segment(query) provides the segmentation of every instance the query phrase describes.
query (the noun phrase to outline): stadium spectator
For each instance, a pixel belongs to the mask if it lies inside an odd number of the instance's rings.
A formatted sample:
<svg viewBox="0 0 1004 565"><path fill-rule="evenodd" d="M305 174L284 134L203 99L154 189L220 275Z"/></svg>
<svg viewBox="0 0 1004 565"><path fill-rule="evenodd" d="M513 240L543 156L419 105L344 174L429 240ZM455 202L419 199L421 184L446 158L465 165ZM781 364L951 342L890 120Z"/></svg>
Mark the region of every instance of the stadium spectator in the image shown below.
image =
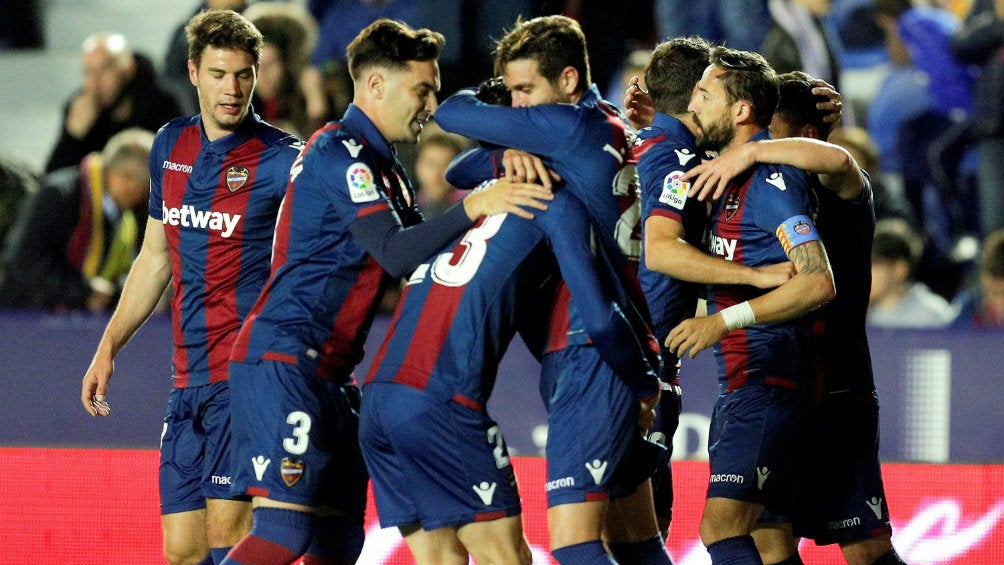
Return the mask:
<svg viewBox="0 0 1004 565"><path fill-rule="evenodd" d="M248 498L231 493L230 485L236 472L231 466L230 396L228 366L230 349L239 328L267 279L276 218L292 165L302 146L298 139L259 120L249 109L263 42L261 35L245 17L229 10L208 10L195 15L186 27L189 46L189 79L198 92L200 114L174 119L158 132L151 150L149 212L142 248L131 268L117 306L103 334L82 382L81 401L91 416L109 416L107 393L116 355L149 317L169 281L173 290L171 307L174 329L173 384L161 437L160 495L165 557L171 565L219 563L251 525L251 509Z"/></svg>
<svg viewBox="0 0 1004 565"><path fill-rule="evenodd" d="M708 0L695 2L691 0L655 0L655 13L658 26L658 37L667 38L697 35L714 44L723 44L735 49L746 50L754 50L759 49L771 24L767 0Z"/></svg>
<svg viewBox="0 0 1004 565"><path fill-rule="evenodd" d="M160 86L152 63L147 56L132 51L124 36L118 33L97 33L86 38L82 46L82 61L83 81L81 89L74 93L65 104L60 136L45 165L45 171L50 172L68 166L77 166L88 153L101 150L113 134L128 128L137 127L154 132L171 119L182 114L175 96Z"/></svg>
<svg viewBox="0 0 1004 565"><path fill-rule="evenodd" d="M419 207L425 217L430 218L437 216L464 197L464 193L458 190L447 181L446 172L451 161L466 149L467 142L463 137L443 132L436 125L426 127L433 131L424 133L418 144L418 150L415 162L415 174L417 182L417 196Z"/></svg>
<svg viewBox="0 0 1004 565"><path fill-rule="evenodd" d="M980 258L978 288L962 291L954 303L958 312L951 326L957 328L967 328L1004 329L1004 227L991 233L985 238Z"/></svg>
<svg viewBox="0 0 1004 565"><path fill-rule="evenodd" d="M0 249L2 249L11 229L18 220L23 199L38 190L40 176L33 168L17 159L5 156L0 156Z"/></svg>
<svg viewBox="0 0 1004 565"><path fill-rule="evenodd" d="M234 491L254 496L253 527L223 563L251 565L290 564L302 555L308 563L354 563L362 548L367 474L357 439L359 396L353 373L384 289L420 265L429 255L472 226L482 214L505 213L532 216L518 205L547 206L534 199L551 197L539 187L499 188L471 194L439 217L424 223L414 189L397 158L392 143L415 143L436 105L439 76L436 58L443 46L444 36L424 28L415 30L400 22L380 18L359 32L348 46L348 66L354 82L354 99L341 120L327 125L313 134L294 166L274 239L272 272L235 341L230 358L235 460L258 462L239 467L233 479ZM405 535L417 556L413 536ZM440 551L435 542L424 551Z"/></svg>
<svg viewBox="0 0 1004 565"><path fill-rule="evenodd" d="M967 158L962 135L972 106L969 70L952 56L950 40L959 22L951 12L935 7L913 7L909 0L875 0L873 10L876 20L885 33L887 49L892 66L872 100L868 110L867 129L879 149L880 169L888 186L897 191L900 186L922 230L935 235L933 242L939 255L947 255L956 238L967 232L976 219L973 211L959 203L959 195L967 192L969 170L974 168L974 161ZM932 160L930 156L936 149L938 159ZM931 200L938 201L937 207L928 205Z"/></svg>
<svg viewBox="0 0 1004 565"><path fill-rule="evenodd" d="M973 84L974 106L970 132L976 141L979 158L978 173L980 220L980 233L986 235L1004 226L1004 161L1001 157L1004 153L1004 0L975 0L969 14L953 36L951 42L952 52L961 62L979 65L979 73Z"/></svg>
<svg viewBox="0 0 1004 565"><path fill-rule="evenodd" d="M254 110L266 121L302 138L308 138L324 122L308 120L305 97L300 88L301 76L317 38L316 23L308 12L294 4L275 2L260 2L250 6L243 13L263 35L265 43L254 96L252 102Z"/></svg>
<svg viewBox="0 0 1004 565"><path fill-rule="evenodd" d="M840 89L840 68L838 54L834 48L823 22L831 9L831 0L768 0L768 7L772 20L772 24L759 50L764 57L776 72L783 73L794 71L803 71ZM844 121L849 118L845 114Z"/></svg>
<svg viewBox="0 0 1004 565"><path fill-rule="evenodd" d="M945 299L931 290L926 284L915 279L915 273L924 251L924 238L901 219L887 219L877 222L872 250L872 283L867 323L872 326L924 328L941 327L949 323L953 317L953 310Z"/></svg>
<svg viewBox="0 0 1004 565"><path fill-rule="evenodd" d="M103 310L111 305L137 252L145 223L150 176L148 164L153 134L137 127L114 134L101 153L87 155L79 165L54 171L43 179L39 188L25 199L4 251L0 271L0 306L5 307Z"/></svg>
<svg viewBox="0 0 1004 565"><path fill-rule="evenodd" d="M185 30L188 21L197 14L207 9L229 9L241 13L248 5L248 0L205 0L197 6L192 14L177 26L172 34L160 68L160 76L166 88L170 90L178 100L182 110L183 116L199 112L199 105L197 93L192 91L189 75L187 62L189 57L188 41Z"/></svg>
<svg viewBox="0 0 1004 565"><path fill-rule="evenodd" d="M902 218L914 226L918 225L912 209L901 192L892 189L886 185L880 172L878 150L872 138L864 128L849 126L842 126L833 129L826 141L842 147L850 153L856 162L870 176L876 219L893 218Z"/></svg>

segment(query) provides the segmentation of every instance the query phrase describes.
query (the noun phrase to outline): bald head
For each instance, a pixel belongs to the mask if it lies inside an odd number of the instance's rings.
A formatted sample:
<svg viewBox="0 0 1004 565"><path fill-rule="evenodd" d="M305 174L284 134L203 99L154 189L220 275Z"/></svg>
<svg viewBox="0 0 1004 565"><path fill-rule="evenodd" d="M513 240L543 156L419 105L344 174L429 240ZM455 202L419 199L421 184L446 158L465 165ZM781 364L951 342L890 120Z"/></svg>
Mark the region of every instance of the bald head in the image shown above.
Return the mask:
<svg viewBox="0 0 1004 565"><path fill-rule="evenodd" d="M102 110L111 107L118 97L124 86L135 74L135 61L131 48L123 35L115 33L97 33L88 37L82 45L83 81L83 90L95 96Z"/></svg>

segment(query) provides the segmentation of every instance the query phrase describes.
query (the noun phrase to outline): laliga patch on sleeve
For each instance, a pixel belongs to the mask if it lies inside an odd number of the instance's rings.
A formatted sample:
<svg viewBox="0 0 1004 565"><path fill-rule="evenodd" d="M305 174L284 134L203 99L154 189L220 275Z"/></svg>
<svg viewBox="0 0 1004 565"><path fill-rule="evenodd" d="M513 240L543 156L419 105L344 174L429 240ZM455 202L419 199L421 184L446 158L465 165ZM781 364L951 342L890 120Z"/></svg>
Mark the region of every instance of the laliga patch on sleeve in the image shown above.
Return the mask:
<svg viewBox="0 0 1004 565"><path fill-rule="evenodd" d="M659 202L680 210L684 208L690 187L690 183L680 180L685 173L681 171L674 171L665 176L662 192L659 198Z"/></svg>
<svg viewBox="0 0 1004 565"><path fill-rule="evenodd" d="M819 240L820 238L810 218L804 215L797 215L783 222L776 230L776 235L781 244L783 249L786 254L792 249L807 242Z"/></svg>
<svg viewBox="0 0 1004 565"><path fill-rule="evenodd" d="M377 200L380 196L374 178L374 176L369 166L362 162L357 162L352 164L347 168L346 175L346 181L350 194L351 200L356 203L363 203Z"/></svg>

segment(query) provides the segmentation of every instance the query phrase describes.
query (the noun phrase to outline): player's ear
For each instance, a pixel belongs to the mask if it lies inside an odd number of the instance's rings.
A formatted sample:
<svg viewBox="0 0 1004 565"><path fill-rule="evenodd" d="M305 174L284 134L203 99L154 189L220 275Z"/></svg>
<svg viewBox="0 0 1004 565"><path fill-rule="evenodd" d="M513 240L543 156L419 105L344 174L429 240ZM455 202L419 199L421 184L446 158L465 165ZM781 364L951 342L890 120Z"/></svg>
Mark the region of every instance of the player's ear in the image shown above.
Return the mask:
<svg viewBox="0 0 1004 565"><path fill-rule="evenodd" d="M372 98L379 100L383 98L386 92L386 80L383 74L376 71L371 71L366 78L366 86Z"/></svg>
<svg viewBox="0 0 1004 565"><path fill-rule="evenodd" d="M734 105L733 111L734 113L734 119L736 124L741 124L752 120L753 116L753 110L752 105L749 101L743 100L739 100Z"/></svg>
<svg viewBox="0 0 1004 565"><path fill-rule="evenodd" d="M813 124L806 124L801 128L800 132L800 136L813 139L821 139L819 130L817 126Z"/></svg>
<svg viewBox="0 0 1004 565"><path fill-rule="evenodd" d="M579 75L577 69L572 66L566 66L561 72L559 76L558 83L562 93L567 96L571 96L577 91L579 82Z"/></svg>
<svg viewBox="0 0 1004 565"><path fill-rule="evenodd" d="M192 85L198 87L198 70L194 62L190 58L187 62L188 73L190 81Z"/></svg>

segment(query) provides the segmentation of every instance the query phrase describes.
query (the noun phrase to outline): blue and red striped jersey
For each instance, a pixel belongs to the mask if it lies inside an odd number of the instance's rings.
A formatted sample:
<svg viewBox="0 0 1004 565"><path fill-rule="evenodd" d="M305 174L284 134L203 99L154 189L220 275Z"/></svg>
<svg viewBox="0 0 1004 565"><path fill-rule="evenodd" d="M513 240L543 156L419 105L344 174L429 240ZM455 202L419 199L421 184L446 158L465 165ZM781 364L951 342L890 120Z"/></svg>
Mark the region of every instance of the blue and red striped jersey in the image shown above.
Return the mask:
<svg viewBox="0 0 1004 565"><path fill-rule="evenodd" d="M568 190L582 202L598 229L596 235L605 239L605 245L614 245L621 250L620 256L612 258L623 267L625 275L622 279L638 310L647 313L636 273L640 244L637 172L631 151L633 136L618 109L600 98L597 88L592 84L575 104L547 104L515 108L491 105L479 101L472 90L464 90L448 98L436 111L436 121L446 130L505 148L515 148L537 155L563 179L561 190ZM527 344L539 352L559 350L569 344L586 344L591 340L583 325L578 307L567 300L568 292L559 292L551 320L551 334L547 344ZM450 169L450 181L457 186L469 186L484 179L501 175L501 149L492 151L482 150L467 154Z"/></svg>
<svg viewBox="0 0 1004 565"><path fill-rule="evenodd" d="M605 362L644 397L657 391L658 348L641 319L632 320L617 294L610 291L618 274L609 261L591 245L593 228L585 207L568 191L558 190L546 211L537 212L534 221L504 214L485 217L432 260L418 268L410 278L389 329L364 382L392 382L404 384L482 411L494 385L498 364L524 316L535 316L540 290L556 273L555 260L574 300L581 305L584 323Z"/></svg>
<svg viewBox="0 0 1004 565"><path fill-rule="evenodd" d="M363 356L363 346L382 293L394 280L350 232L350 225L358 219L391 210L401 226L413 226L423 220L415 202L415 192L393 150L370 119L356 107L351 105L340 122L331 122L313 134L295 165L277 225L272 270L268 283L240 333L231 358L238 361L275 360L297 364L316 365L317 376L346 382Z"/></svg>
<svg viewBox="0 0 1004 565"><path fill-rule="evenodd" d="M239 328L267 280L276 217L291 166L302 144L297 138L265 123L252 112L236 131L211 143L205 136L199 115L172 120L157 133L150 156L151 188L149 212L152 219L163 223L170 253L173 291L172 312L174 335L173 375L175 388L200 386L227 379L230 350Z"/></svg>
<svg viewBox="0 0 1004 565"><path fill-rule="evenodd" d="M710 218L709 250L714 255L750 266L761 266L788 261L788 251L799 245L820 239L813 223L808 173L788 165L760 164L732 180L721 198L714 202ZM807 380L813 378L811 327L812 315L807 315L785 322L753 325L729 332L714 349L719 372L719 380L725 390L734 390L750 381L794 387L815 385ZM756 297L768 291L745 285L710 285L708 292L708 311L710 315L724 308ZM764 129L750 139L754 141L768 138Z"/></svg>
<svg viewBox="0 0 1004 565"><path fill-rule="evenodd" d="M651 126L638 131L635 149L641 193L641 221L644 234L644 221L653 216L665 217L682 225L686 242L700 249L705 249L704 237L707 221L707 204L687 196L690 184L680 179L685 173L701 162L694 136L679 119L657 112ZM644 259L645 251L643 246L639 278L652 318L655 335L662 343L673 328L686 318L694 317L701 285L676 279L647 268ZM678 359L666 349L664 359L675 365Z"/></svg>

